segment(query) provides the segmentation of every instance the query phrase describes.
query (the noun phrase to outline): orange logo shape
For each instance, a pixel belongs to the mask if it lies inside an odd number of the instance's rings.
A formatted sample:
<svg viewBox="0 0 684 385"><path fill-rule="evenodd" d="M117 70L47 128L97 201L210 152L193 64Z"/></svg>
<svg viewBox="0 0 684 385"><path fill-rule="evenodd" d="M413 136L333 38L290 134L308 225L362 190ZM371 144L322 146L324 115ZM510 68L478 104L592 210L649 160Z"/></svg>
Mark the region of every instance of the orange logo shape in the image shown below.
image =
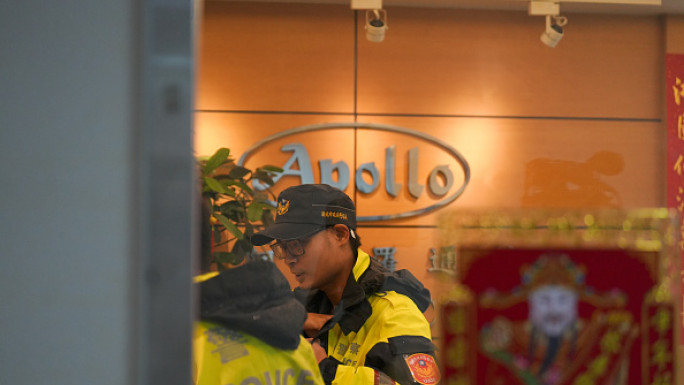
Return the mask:
<svg viewBox="0 0 684 385"><path fill-rule="evenodd" d="M280 215L284 215L289 209L289 207L290 201L285 200L281 200L278 204L277 210L277 214Z"/></svg>
<svg viewBox="0 0 684 385"><path fill-rule="evenodd" d="M421 353L417 353L404 358L407 364L415 381L424 385L432 385L436 384L440 381L441 375L433 357L427 354Z"/></svg>

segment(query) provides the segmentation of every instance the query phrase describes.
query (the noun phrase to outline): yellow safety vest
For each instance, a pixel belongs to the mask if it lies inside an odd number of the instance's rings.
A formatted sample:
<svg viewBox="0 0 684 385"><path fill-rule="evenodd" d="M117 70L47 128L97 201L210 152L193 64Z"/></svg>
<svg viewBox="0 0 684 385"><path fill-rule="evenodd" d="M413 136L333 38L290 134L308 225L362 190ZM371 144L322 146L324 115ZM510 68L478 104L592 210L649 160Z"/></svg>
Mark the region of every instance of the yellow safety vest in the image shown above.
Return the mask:
<svg viewBox="0 0 684 385"><path fill-rule="evenodd" d="M405 336L424 337L431 341L431 332L429 323L413 301L407 296L391 291L371 295L368 300L372 308L372 314L358 331L344 335L339 324L335 325L328 333L328 355L342 363L338 366L332 385L393 384L389 377L365 365L366 356L370 349L379 343L388 343L390 338ZM402 359L416 383L431 385L440 382L440 373L433 356L418 352L413 353L409 352L402 355ZM370 263L369 256L359 249L359 256L353 270L354 277L357 281L360 276L368 267Z"/></svg>
<svg viewBox="0 0 684 385"><path fill-rule="evenodd" d="M195 327L194 336L194 358L195 370L194 375L195 385L324 385L311 344L302 337L298 348L290 351L277 348L267 344L255 337L248 334L228 329L217 324L209 322L198 322Z"/></svg>

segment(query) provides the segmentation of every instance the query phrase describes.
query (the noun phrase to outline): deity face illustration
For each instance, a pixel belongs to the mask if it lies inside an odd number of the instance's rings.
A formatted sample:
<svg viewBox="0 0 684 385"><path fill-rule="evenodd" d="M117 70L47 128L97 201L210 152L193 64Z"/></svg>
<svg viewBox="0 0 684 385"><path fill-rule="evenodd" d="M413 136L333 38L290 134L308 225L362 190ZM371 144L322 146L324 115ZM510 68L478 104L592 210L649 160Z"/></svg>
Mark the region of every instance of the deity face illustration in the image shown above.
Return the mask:
<svg viewBox="0 0 684 385"><path fill-rule="evenodd" d="M533 325L545 335L551 337L559 336L570 326L577 320L578 293L564 286L550 285L540 287L532 292L528 298L529 308L529 318Z"/></svg>

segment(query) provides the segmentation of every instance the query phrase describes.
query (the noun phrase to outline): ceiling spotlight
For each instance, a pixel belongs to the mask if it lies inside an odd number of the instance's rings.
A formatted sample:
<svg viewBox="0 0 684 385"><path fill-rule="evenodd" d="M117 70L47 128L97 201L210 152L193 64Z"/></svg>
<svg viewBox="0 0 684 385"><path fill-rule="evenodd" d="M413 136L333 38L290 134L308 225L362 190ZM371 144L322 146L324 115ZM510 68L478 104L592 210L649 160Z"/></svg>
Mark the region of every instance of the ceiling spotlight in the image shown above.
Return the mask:
<svg viewBox="0 0 684 385"><path fill-rule="evenodd" d="M385 39L386 30L388 29L387 22L387 15L385 10L379 9L373 10L367 10L365 16L366 14L366 21L365 25L366 35L367 40L371 42L381 42Z"/></svg>
<svg viewBox="0 0 684 385"><path fill-rule="evenodd" d="M546 15L546 27L545 31L541 34L540 38L543 43L548 46L552 48L556 46L563 36L564 32L562 27L567 24L567 18L562 16L556 16Z"/></svg>

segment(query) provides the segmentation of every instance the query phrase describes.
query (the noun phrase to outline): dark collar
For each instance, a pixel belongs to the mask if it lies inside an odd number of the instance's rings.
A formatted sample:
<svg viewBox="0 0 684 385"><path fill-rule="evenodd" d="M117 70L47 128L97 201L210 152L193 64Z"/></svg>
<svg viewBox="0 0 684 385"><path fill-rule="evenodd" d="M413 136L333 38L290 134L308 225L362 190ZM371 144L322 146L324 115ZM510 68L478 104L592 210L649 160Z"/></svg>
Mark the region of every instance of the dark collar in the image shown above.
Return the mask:
<svg viewBox="0 0 684 385"><path fill-rule="evenodd" d="M337 310L342 308L342 315L339 321L340 326L344 334L346 335L353 331L357 333L372 313L372 308L368 300L364 291L354 278L353 274L350 273L347 283L343 292L342 299Z"/></svg>
<svg viewBox="0 0 684 385"><path fill-rule="evenodd" d="M307 297L306 304L307 311L324 314L328 314L332 313L333 317L325 324L318 334L319 336L332 329L335 324L339 324L344 334L346 335L352 332L358 332L372 313L372 308L363 289L355 279L353 272L350 272L347 282L343 291L341 300L337 307L333 310L333 305L325 294L319 290L312 290Z"/></svg>

